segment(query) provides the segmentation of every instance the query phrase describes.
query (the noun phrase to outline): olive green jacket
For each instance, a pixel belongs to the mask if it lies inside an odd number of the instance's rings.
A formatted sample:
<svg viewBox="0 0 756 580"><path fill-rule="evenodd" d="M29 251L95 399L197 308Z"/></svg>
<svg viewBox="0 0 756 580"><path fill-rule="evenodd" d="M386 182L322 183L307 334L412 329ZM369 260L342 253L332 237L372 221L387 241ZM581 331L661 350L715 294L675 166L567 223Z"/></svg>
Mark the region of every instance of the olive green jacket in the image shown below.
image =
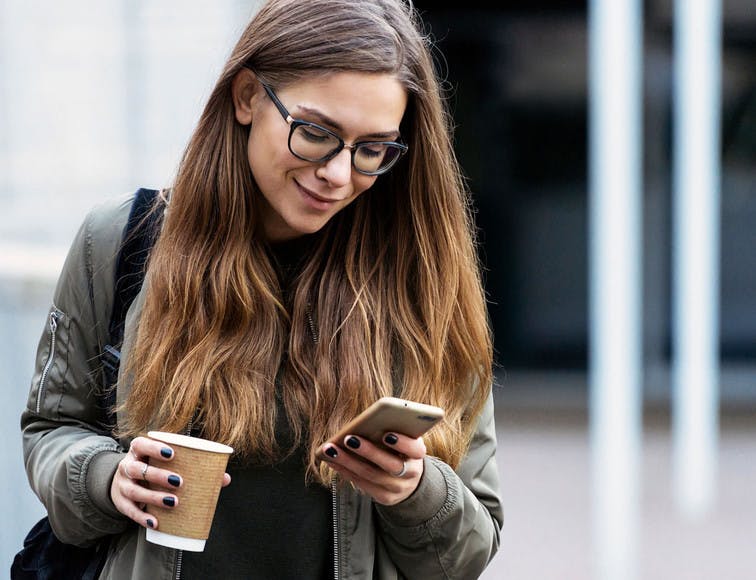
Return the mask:
<svg viewBox="0 0 756 580"><path fill-rule="evenodd" d="M46 508L52 527L62 542L85 546L106 535L114 535L102 578L166 580L180 578L181 552L146 542L145 531L117 511L110 498L110 485L117 466L130 442L114 440L102 426L104 418L96 400L102 382L99 355L107 340L116 258L133 195L102 203L90 212L78 233L64 265L37 353L36 367L26 408L21 417L25 466L31 486ZM436 458L426 457L424 474L414 495L395 507L380 506L350 489L334 491L335 567L338 579L470 579L477 578L498 549L502 515L498 486L493 400L489 397L467 456L456 471ZM141 292L127 314L123 358L127 356L130 340L144 300ZM120 377L117 396L120 403L128 393L129 384Z"/></svg>

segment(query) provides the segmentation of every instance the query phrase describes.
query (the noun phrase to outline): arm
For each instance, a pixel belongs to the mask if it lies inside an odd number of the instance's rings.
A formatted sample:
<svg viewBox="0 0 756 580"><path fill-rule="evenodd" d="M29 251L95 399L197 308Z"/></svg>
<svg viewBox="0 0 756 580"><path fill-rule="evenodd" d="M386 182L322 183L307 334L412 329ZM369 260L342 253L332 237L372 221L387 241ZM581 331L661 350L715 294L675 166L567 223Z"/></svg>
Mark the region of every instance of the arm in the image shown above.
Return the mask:
<svg viewBox="0 0 756 580"><path fill-rule="evenodd" d="M394 506L376 505L378 530L391 558L407 578L477 578L497 551L503 518L499 494L499 481L495 457L496 447L493 400L490 394L467 454L456 472L443 462L433 457L426 457L422 479L416 491L406 500Z"/></svg>
<svg viewBox="0 0 756 580"><path fill-rule="evenodd" d="M60 539L69 543L84 545L103 535L124 531L128 521L116 511L109 497L109 484L122 453L121 446L101 427L104 418L97 404L97 393L101 390L99 361L100 347L107 331L109 306L112 302L112 284L102 283L112 279L114 263L129 203L120 202L117 206L108 206L90 213L79 231L70 250L56 288L54 302L39 344L34 375L26 408L21 417L25 466L31 487L46 507L52 527Z"/></svg>

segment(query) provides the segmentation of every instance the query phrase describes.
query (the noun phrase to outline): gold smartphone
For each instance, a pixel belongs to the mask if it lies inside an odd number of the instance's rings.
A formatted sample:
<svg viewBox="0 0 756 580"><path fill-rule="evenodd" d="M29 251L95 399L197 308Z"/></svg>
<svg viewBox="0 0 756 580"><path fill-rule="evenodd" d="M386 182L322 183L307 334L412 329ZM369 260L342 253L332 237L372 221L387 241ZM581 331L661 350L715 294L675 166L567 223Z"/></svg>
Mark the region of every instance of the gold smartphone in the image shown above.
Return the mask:
<svg viewBox="0 0 756 580"><path fill-rule="evenodd" d="M348 435L357 435L367 439L379 445L383 445L382 441L383 435L387 432L393 432L415 438L420 437L440 421L444 416L444 410L438 407L394 397L383 397L375 402L369 407L348 423L327 441L340 448L344 448L344 438ZM323 459L323 452L318 450L318 455Z"/></svg>

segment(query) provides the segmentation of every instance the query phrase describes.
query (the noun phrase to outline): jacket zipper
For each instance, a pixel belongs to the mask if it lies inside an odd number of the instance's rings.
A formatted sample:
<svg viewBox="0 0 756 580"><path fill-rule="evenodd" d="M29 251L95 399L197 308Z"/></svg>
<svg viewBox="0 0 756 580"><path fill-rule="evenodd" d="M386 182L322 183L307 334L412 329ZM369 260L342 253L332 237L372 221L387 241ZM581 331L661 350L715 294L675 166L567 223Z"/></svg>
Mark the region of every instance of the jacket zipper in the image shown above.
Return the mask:
<svg viewBox="0 0 756 580"><path fill-rule="evenodd" d="M175 580L180 580L182 564L183 554L183 550L177 550Z"/></svg>
<svg viewBox="0 0 756 580"><path fill-rule="evenodd" d="M335 478L331 481L332 503L333 533L334 580L339 580L340 576L339 557L339 553L338 514L338 501Z"/></svg>
<svg viewBox="0 0 756 580"><path fill-rule="evenodd" d="M306 308L306 314L308 326L312 337L313 343L317 344L319 341L319 335L313 319L311 305L308 301Z"/></svg>
<svg viewBox="0 0 756 580"><path fill-rule="evenodd" d="M36 407L36 413L39 414L41 407L41 402L43 397L44 389L47 377L55 358L56 334L58 322L63 316L62 312L61 312L55 308L50 313L49 318L50 340L50 349L48 357L42 372L38 388Z"/></svg>

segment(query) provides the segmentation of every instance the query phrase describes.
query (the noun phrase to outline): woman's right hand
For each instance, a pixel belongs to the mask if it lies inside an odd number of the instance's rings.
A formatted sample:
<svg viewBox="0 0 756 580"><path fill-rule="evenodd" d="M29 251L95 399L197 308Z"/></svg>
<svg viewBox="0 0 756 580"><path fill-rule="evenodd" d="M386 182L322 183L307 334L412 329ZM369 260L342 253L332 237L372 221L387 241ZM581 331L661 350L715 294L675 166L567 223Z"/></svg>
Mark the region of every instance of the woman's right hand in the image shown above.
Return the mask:
<svg viewBox="0 0 756 580"><path fill-rule="evenodd" d="M178 494L183 484L183 478L176 473L149 464L150 458L169 461L173 458L173 450L164 443L144 437L137 437L132 441L129 451L120 462L113 479L110 492L112 501L118 510L141 526L157 529L159 523L154 515L146 513L144 509L148 505L172 508L179 504ZM224 476L223 487L227 486L232 480L227 472ZM147 488L148 482L154 489Z"/></svg>

